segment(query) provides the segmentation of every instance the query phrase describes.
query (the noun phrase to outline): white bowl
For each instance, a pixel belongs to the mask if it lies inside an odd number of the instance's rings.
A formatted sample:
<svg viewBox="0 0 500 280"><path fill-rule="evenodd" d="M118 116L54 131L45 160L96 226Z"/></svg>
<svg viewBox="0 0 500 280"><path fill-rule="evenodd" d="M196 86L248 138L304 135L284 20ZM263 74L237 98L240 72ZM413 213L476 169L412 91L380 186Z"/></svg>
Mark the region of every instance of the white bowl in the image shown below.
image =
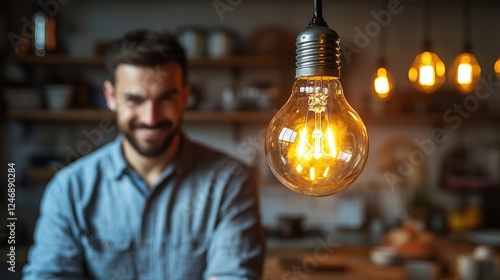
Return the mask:
<svg viewBox="0 0 500 280"><path fill-rule="evenodd" d="M64 85L47 85L45 89L45 95L48 108L54 110L58 110L65 109L70 107L73 99L74 94L73 87L70 85L62 84Z"/></svg>
<svg viewBox="0 0 500 280"><path fill-rule="evenodd" d="M370 259L374 264L383 266L390 265L395 263L397 258L397 253L395 249L391 247L375 247L370 253Z"/></svg>

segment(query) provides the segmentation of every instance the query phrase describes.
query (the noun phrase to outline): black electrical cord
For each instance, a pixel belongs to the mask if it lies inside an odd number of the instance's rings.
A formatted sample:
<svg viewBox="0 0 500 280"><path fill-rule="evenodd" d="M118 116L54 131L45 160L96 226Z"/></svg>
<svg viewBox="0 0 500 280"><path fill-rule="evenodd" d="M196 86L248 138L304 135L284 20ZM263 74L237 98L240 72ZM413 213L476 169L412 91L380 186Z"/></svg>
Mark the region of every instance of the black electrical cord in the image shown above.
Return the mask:
<svg viewBox="0 0 500 280"><path fill-rule="evenodd" d="M314 0L314 4L313 17L310 22L309 25L309 27L317 27L315 26L324 27L328 27L328 26L322 15L322 0Z"/></svg>
<svg viewBox="0 0 500 280"><path fill-rule="evenodd" d="M386 67L387 61L386 57L387 45L387 27L380 27L382 28L379 39L379 67ZM388 1L389 0L381 0L381 5L382 5L381 9L383 10L387 7Z"/></svg>
<svg viewBox="0 0 500 280"><path fill-rule="evenodd" d="M425 0L424 3L424 25L423 23L424 29L424 47L425 51L431 51L432 47L431 32L431 1L429 0Z"/></svg>
<svg viewBox="0 0 500 280"><path fill-rule="evenodd" d="M471 31L471 1L469 0L464 0L463 11L463 29L464 35L463 33L464 39L464 52L469 52L469 54L472 50Z"/></svg>
<svg viewBox="0 0 500 280"><path fill-rule="evenodd" d="M322 2L321 0L317 1L319 0L314 0L314 17L317 18L322 18Z"/></svg>

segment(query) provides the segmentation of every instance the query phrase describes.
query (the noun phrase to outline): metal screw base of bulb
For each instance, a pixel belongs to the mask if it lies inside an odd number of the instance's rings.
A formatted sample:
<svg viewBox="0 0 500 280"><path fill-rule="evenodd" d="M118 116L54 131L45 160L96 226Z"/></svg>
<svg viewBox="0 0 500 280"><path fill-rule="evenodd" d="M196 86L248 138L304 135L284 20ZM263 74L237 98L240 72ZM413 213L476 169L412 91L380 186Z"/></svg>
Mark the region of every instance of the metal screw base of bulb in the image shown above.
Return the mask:
<svg viewBox="0 0 500 280"><path fill-rule="evenodd" d="M306 29L299 33L296 39L296 77L313 76L329 76L340 77L340 38L336 32L326 26L309 26Z"/></svg>

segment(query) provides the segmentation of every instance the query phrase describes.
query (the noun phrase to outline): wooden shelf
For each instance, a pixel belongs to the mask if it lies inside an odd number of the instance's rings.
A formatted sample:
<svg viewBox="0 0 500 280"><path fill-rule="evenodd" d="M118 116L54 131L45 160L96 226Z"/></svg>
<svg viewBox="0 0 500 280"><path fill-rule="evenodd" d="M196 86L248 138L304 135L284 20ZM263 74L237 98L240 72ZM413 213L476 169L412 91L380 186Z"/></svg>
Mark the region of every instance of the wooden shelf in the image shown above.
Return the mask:
<svg viewBox="0 0 500 280"><path fill-rule="evenodd" d="M75 109L55 111L36 109L16 109L7 112L7 119L14 121L33 121L37 122L44 121L70 122L89 121L99 121L103 119L114 119L115 116L113 112L96 109ZM270 112L243 111L233 112L211 111L188 111L184 112L184 120L188 122L207 123L211 122L230 123L265 123L270 121L274 114ZM443 119L443 115L438 113L419 114L403 113L376 116L372 115L360 115L367 126L374 125L452 125L455 123L448 123ZM500 128L500 115L487 115L478 113L467 119L462 120L464 124L497 124Z"/></svg>
<svg viewBox="0 0 500 280"><path fill-rule="evenodd" d="M98 121L106 118L110 119L114 119L114 113L107 111L95 109L64 110L56 110L52 111L48 110L30 109L18 109L14 110L7 111L7 119L14 121L59 121L63 122L82 121Z"/></svg>
<svg viewBox="0 0 500 280"><path fill-rule="evenodd" d="M10 59L20 64L27 65L34 65L57 66L92 66L105 67L105 61L104 57L79 57L64 55L53 54L42 57L32 55L12 56Z"/></svg>
<svg viewBox="0 0 500 280"><path fill-rule="evenodd" d="M12 56L10 59L20 64L27 65L63 66L90 66L105 67L105 59L103 56L81 57L72 56L60 54L55 54L42 57L40 57L34 55ZM189 65L196 67L271 67L277 65L277 57L273 56L251 55L247 55L243 56L235 56L224 58L213 59L209 58L204 58L189 60Z"/></svg>
<svg viewBox="0 0 500 280"><path fill-rule="evenodd" d="M456 125L458 121L456 116L452 119L446 119L442 113L389 113L391 114L379 115L360 114L361 117L366 125L441 125L445 126L452 125ZM500 127L500 115L496 115L480 113L472 113L469 118L460 118L460 125L465 124L489 124L487 125L496 124Z"/></svg>
<svg viewBox="0 0 500 280"><path fill-rule="evenodd" d="M184 112L184 119L189 122L227 122L232 123L236 122L247 123L268 123L272 118L274 114L267 112L241 111L242 112L211 112L189 111Z"/></svg>
<svg viewBox="0 0 500 280"><path fill-rule="evenodd" d="M189 63L190 66L203 67L273 67L277 65L278 61L277 57L273 56L247 55L245 56L236 56L218 59L204 58L190 60Z"/></svg>
<svg viewBox="0 0 500 280"><path fill-rule="evenodd" d="M16 109L18 110L11 110L7 112L7 119L13 121L34 121L38 122L43 121L71 122L86 121L99 121L103 119L114 119L116 115L112 112L96 109L60 110L60 111ZM262 123L269 122L272 117L272 113L258 112L220 112L186 111L184 115L184 120L187 122L202 122L206 123L211 122L223 122L232 123L236 122L255 123Z"/></svg>

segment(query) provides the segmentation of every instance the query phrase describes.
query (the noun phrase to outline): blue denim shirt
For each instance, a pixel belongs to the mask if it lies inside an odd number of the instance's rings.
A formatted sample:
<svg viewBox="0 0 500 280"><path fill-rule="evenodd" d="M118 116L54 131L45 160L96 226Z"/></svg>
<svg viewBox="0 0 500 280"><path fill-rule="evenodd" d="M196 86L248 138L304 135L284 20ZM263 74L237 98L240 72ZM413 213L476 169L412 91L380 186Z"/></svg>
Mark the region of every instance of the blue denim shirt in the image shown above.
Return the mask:
<svg viewBox="0 0 500 280"><path fill-rule="evenodd" d="M152 279L195 280L215 276L219 279L260 279L264 259L265 245L260 221L257 189L250 171L241 163L222 154L192 142L183 136L181 148L173 163L166 170L151 190L147 190L143 181L129 166L124 158L121 147L122 138L120 135L115 141L59 171L47 187L42 200L34 238L34 244L30 249L28 263L24 269L24 279Z"/></svg>

